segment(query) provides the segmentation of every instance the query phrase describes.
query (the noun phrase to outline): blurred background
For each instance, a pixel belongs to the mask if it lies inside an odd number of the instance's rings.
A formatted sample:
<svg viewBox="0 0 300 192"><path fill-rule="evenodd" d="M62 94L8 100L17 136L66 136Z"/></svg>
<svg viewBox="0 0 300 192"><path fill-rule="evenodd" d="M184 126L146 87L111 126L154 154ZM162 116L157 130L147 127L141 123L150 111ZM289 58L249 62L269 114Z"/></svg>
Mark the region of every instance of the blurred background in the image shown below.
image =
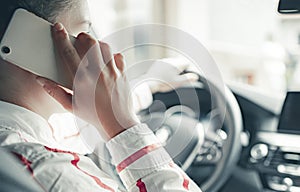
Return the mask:
<svg viewBox="0 0 300 192"><path fill-rule="evenodd" d="M272 95L284 95L287 90L300 90L300 16L282 16L277 13L278 0L90 0L90 4L94 29L100 39L105 37L121 29L135 25L153 23L170 25L186 32L198 39L209 51L216 62L226 83L231 84L245 84ZM155 46L143 46L126 50L125 55L129 65L142 60L155 59L179 56L173 52L164 48ZM130 36L123 38L129 39L133 42L138 38L143 38L143 34L137 31Z"/></svg>

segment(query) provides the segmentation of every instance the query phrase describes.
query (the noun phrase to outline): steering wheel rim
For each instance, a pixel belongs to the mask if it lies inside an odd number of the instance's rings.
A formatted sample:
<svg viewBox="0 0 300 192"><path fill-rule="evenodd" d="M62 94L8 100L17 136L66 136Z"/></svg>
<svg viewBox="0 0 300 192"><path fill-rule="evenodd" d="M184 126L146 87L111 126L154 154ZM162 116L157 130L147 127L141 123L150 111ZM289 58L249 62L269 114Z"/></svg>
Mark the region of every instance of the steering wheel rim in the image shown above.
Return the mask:
<svg viewBox="0 0 300 192"><path fill-rule="evenodd" d="M239 159L241 149L240 136L242 129L242 117L240 109L236 99L232 93L226 85L223 92L207 80L201 80L207 90L208 84L211 91L213 89L217 96L213 99L217 99L216 103L225 102L226 106L226 112L224 120L228 133L228 137L224 143L222 150L223 155L209 179L202 183L200 187L204 192L217 192L224 184L226 182ZM195 146L193 148L199 147L199 143L203 143L203 141L200 134L196 145L194 141L190 143ZM187 163L182 163L185 169L191 165L194 161L190 161ZM197 151L197 149L193 149L192 151ZM186 159L190 158L188 155ZM175 118L171 121L174 122ZM160 116L157 113L156 116Z"/></svg>
<svg viewBox="0 0 300 192"><path fill-rule="evenodd" d="M226 85L223 97L224 97L226 104L226 113L224 121L228 130L228 137L223 147L223 153L222 158L217 165L215 170L209 179L201 185L201 189L205 192L217 192L224 184L228 179L232 171L236 165L239 159L242 146L241 143L240 136L243 128L242 117L240 109L236 99L232 93ZM223 92L218 92L221 93Z"/></svg>

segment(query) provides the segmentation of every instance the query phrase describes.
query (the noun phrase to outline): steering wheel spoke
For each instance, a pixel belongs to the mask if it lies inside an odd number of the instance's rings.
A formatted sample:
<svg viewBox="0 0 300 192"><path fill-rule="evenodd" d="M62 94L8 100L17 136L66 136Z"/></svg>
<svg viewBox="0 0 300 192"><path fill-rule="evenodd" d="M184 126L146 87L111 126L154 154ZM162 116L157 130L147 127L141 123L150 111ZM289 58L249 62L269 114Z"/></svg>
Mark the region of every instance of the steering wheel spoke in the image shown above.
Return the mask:
<svg viewBox="0 0 300 192"><path fill-rule="evenodd" d="M220 143L213 142L206 140L203 144L200 150L193 163L195 165L215 165L219 162L222 157L222 149L219 144Z"/></svg>

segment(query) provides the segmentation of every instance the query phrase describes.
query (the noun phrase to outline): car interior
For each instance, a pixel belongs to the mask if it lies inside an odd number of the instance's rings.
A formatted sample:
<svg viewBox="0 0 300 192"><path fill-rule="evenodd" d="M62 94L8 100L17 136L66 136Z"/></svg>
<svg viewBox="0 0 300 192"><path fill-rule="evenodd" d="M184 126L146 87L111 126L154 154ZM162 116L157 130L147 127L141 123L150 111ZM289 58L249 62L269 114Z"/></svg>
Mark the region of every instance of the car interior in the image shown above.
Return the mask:
<svg viewBox="0 0 300 192"><path fill-rule="evenodd" d="M154 93L152 105L138 113L140 119L150 127L176 162L200 187L205 192L300 192L300 11L300 0L241 0L226 0L222 2L216 0L186 1L181 0L160 2L156 1L144 3L132 0L127 3L123 1L105 1L91 0L91 11L97 19L96 6L102 3L103 14L111 15L111 19L95 22L95 33L102 37L127 26L154 22L174 26L195 36L206 47L218 66L226 85L220 87L212 80L197 72L199 80L193 83L165 93ZM124 52L128 63L135 63L141 60L166 57L176 60L180 54L173 50L166 50L160 47L146 47L141 46ZM10 161L5 154L0 156L1 161L0 172L1 188L5 191L7 185L16 185L9 178L4 162ZM136 30L133 39L137 41L144 37L142 31ZM130 72L129 76L134 77L142 73L143 69L139 68ZM211 41L202 40L209 36ZM205 13L201 12L206 8L209 9ZM198 19L200 28L196 27ZM206 31L202 28L209 26ZM148 19L150 14L153 20ZM240 17L235 14L241 13Z"/></svg>

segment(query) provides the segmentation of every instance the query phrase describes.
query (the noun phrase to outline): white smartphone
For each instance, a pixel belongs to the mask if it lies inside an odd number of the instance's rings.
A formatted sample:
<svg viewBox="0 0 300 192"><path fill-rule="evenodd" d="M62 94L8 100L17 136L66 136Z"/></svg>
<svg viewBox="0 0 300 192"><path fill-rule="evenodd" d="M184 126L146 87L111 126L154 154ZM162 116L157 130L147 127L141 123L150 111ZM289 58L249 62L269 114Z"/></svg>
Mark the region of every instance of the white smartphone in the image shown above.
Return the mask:
<svg viewBox="0 0 300 192"><path fill-rule="evenodd" d="M33 73L50 79L68 88L72 89L72 81L66 72L66 67L62 66L55 52L51 34L51 23L23 9L17 9L14 14L2 39L0 45L0 55L3 59L24 69ZM75 38L70 36L70 40L74 42Z"/></svg>

